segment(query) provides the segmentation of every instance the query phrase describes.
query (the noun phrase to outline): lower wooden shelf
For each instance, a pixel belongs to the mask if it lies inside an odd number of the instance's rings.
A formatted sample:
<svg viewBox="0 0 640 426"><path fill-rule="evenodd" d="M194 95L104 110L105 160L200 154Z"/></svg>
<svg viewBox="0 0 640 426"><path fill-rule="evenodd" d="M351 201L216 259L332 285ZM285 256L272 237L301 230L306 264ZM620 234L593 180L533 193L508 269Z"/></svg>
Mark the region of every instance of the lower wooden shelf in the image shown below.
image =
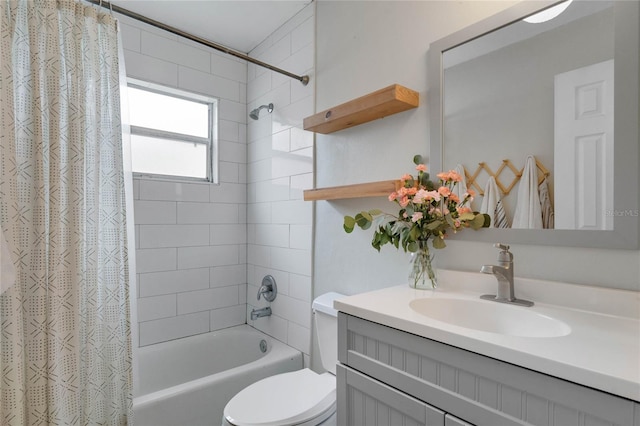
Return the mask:
<svg viewBox="0 0 640 426"><path fill-rule="evenodd" d="M389 180L382 181L322 188L312 189L304 191L304 201L329 200L370 197L387 196L401 187L400 180Z"/></svg>

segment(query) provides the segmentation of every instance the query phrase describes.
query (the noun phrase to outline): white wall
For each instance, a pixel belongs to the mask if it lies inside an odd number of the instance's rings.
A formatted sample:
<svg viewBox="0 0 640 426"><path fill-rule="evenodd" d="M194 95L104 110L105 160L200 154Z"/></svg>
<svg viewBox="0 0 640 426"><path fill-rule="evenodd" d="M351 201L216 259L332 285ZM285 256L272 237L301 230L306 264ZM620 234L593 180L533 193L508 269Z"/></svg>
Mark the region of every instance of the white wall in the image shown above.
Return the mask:
<svg viewBox="0 0 640 426"><path fill-rule="evenodd" d="M144 179L134 179L137 274L137 306L140 346L201 333L245 323L246 301L246 86L247 66L245 62L125 17L121 17L126 69L128 76L219 98L219 156L220 184L175 182Z"/></svg>
<svg viewBox="0 0 640 426"><path fill-rule="evenodd" d="M312 203L302 201L302 190L313 186L313 134L302 130L302 119L314 112L314 85L304 86L298 81L253 65L249 64L247 88L247 113L260 105L274 103L274 110L271 115L263 108L258 121L248 120L248 202L247 206L248 268L247 322L308 355L310 351L311 321L310 306L312 291L311 285L312 241ZM313 82L315 21L314 14L315 4L312 3L274 33L251 52L251 56L299 75L310 75ZM256 298L261 279L269 273L277 280L278 292L276 300L272 304ZM250 310L271 305L273 316L250 320Z"/></svg>
<svg viewBox="0 0 640 426"><path fill-rule="evenodd" d="M320 187L397 178L412 169L412 155L429 153L427 54L430 43L483 18L511 6L515 2L501 1L494 2L482 1L453 2L433 1L418 2L320 1L317 6L316 112L325 109L394 83L399 83L420 92L421 104L419 108L328 135L316 135L316 186ZM370 245L372 233L358 230L348 236L342 229L343 216L373 206L393 212L394 206L382 198L316 202L314 261L314 295L333 290L349 294L406 283L408 255L387 246L378 254ZM515 245L516 275L620 288L639 290L640 252L635 250L613 250ZM457 241L452 236L447 248L436 253L438 266L476 272L482 264L494 262L497 254L488 244Z"/></svg>

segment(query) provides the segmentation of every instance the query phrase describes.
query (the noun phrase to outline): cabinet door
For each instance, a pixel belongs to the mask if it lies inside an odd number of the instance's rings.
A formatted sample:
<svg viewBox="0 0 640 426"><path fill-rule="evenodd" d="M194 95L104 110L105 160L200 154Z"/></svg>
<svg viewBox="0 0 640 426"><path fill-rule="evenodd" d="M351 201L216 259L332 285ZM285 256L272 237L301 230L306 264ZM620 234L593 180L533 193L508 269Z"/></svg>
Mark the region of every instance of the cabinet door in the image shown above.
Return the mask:
<svg viewBox="0 0 640 426"><path fill-rule="evenodd" d="M360 426L383 425L428 426L445 426L445 414L441 411L386 385L347 367L337 364L337 419L339 425Z"/></svg>
<svg viewBox="0 0 640 426"><path fill-rule="evenodd" d="M464 421L450 414L445 414L445 426L473 426L472 424Z"/></svg>

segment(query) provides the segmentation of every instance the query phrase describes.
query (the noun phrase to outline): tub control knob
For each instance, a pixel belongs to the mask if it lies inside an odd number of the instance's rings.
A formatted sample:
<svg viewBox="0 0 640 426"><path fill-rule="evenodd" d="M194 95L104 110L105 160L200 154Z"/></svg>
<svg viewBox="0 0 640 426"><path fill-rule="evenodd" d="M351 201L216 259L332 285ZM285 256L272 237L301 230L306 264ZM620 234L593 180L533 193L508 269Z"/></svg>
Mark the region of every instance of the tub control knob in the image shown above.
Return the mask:
<svg viewBox="0 0 640 426"><path fill-rule="evenodd" d="M277 286L274 277L270 275L266 275L262 280L261 286L258 291L257 297L258 301L262 295L266 301L270 302L274 301L277 295Z"/></svg>

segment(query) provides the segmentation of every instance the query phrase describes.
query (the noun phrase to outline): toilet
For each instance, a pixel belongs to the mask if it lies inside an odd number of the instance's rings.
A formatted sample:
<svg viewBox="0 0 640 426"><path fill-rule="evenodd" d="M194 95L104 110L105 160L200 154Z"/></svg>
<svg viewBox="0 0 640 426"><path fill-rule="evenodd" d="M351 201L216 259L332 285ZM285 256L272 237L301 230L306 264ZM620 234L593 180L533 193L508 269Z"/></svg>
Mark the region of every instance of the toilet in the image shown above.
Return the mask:
<svg viewBox="0 0 640 426"><path fill-rule="evenodd" d="M222 426L270 426L301 425L307 426L318 425L328 426L336 424L336 383L337 343L337 312L333 307L333 301L345 296L332 292L321 295L314 300L312 306L321 360L326 373L318 374L308 368L292 372L275 375L261 380L247 387L234 396L225 406L222 422Z"/></svg>

